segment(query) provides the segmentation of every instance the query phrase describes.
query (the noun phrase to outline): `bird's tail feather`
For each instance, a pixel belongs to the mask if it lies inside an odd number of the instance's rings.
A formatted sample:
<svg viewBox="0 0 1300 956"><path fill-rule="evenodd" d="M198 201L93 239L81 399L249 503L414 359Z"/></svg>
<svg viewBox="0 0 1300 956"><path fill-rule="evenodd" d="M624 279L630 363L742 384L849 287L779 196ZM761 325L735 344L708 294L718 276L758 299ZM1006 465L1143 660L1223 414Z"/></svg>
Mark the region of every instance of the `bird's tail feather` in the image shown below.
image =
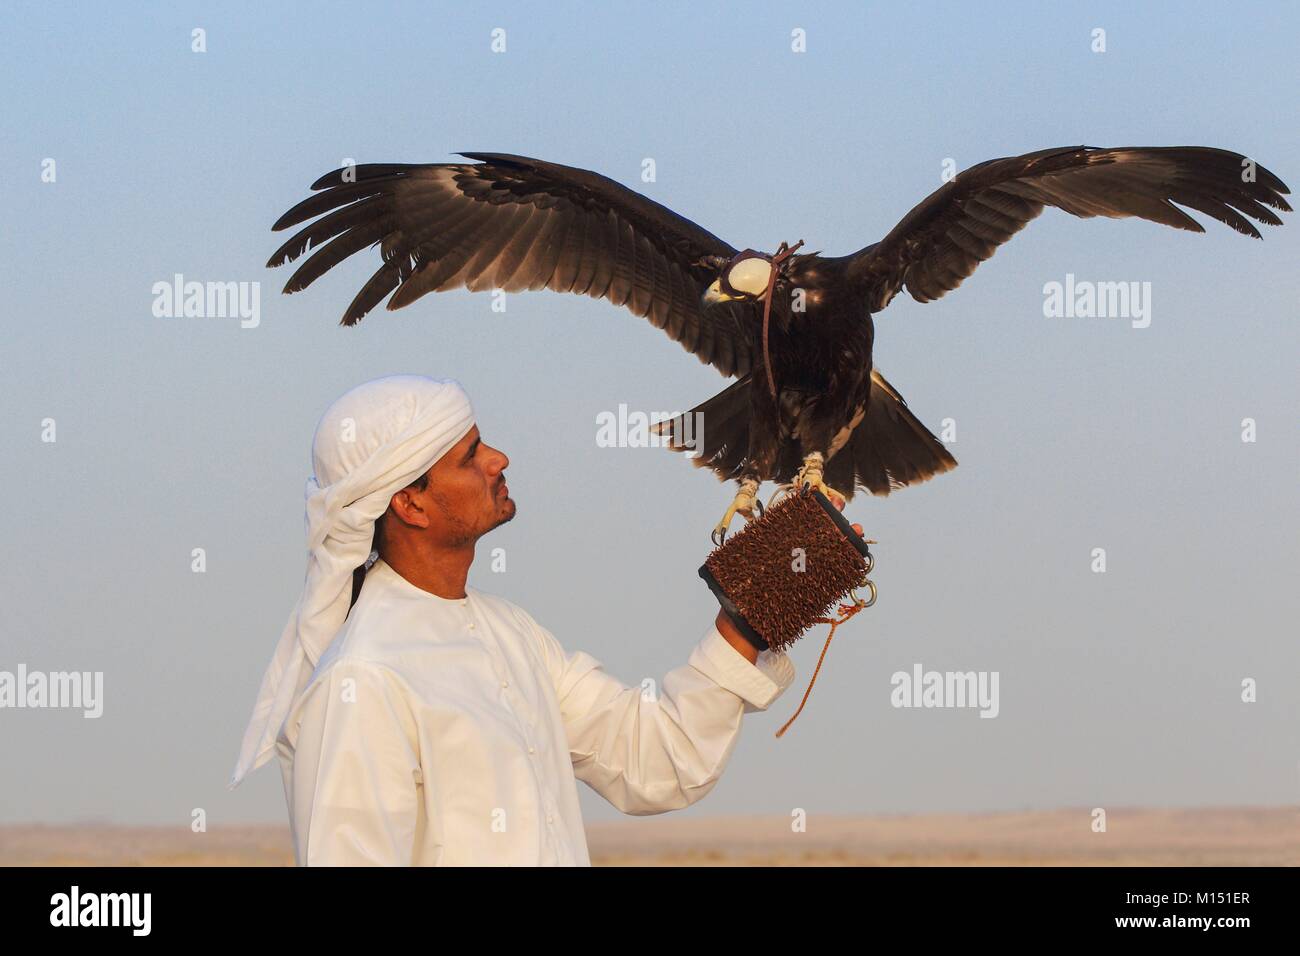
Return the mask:
<svg viewBox="0 0 1300 956"><path fill-rule="evenodd" d="M722 479L733 477L738 470L748 449L751 410L750 395L750 376L746 375L706 401L685 413L658 423L650 428L653 433L664 436L667 446L672 450L687 453L696 467L710 467Z"/></svg>
<svg viewBox="0 0 1300 956"><path fill-rule="evenodd" d="M876 495L888 495L892 490L923 481L956 467L957 462L940 441L912 414L905 400L879 372L873 369L871 390L866 413L848 441L825 465L824 480L851 500L858 486ZM667 448L685 453L700 449L691 459L694 466L711 468L722 480L736 476L748 447L751 407L750 392L751 378L747 375L686 413L653 425L650 431L664 437ZM779 475L793 474L800 459L797 448L783 449L777 469Z"/></svg>
<svg viewBox="0 0 1300 956"><path fill-rule="evenodd" d="M895 489L922 482L956 467L957 462L942 443L912 414L905 400L877 370L873 368L871 390L866 413L846 444L827 464L824 477L828 485L843 492L849 500L858 486L864 488L874 495L887 495Z"/></svg>

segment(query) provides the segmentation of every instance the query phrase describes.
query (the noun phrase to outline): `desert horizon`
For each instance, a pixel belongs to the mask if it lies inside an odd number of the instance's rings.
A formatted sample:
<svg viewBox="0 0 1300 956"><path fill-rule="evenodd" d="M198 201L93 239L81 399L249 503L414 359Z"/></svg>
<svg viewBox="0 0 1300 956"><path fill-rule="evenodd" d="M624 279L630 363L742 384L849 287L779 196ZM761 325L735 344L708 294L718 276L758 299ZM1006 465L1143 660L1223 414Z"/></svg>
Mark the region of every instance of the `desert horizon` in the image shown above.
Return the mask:
<svg viewBox="0 0 1300 956"><path fill-rule="evenodd" d="M977 813L812 817L804 832L792 832L790 819L780 815L634 819L589 824L585 829L594 866L1287 866L1300 865L1300 807L1232 807L1175 809L1109 808L1106 832L1093 832L1091 808ZM197 834L184 827L138 826L95 823L56 825L34 823L0 825L0 866L292 866L293 859L288 828L280 823L214 827Z"/></svg>

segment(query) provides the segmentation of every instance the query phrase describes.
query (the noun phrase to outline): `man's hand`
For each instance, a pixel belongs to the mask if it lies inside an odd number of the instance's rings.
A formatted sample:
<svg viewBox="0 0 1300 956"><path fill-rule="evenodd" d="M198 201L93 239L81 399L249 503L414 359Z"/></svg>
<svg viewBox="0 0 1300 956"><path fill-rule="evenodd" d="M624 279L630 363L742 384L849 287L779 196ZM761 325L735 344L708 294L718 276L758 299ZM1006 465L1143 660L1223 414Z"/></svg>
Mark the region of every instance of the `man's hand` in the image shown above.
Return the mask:
<svg viewBox="0 0 1300 956"><path fill-rule="evenodd" d="M864 533L863 529L859 523L852 523L851 527L859 537L863 537ZM838 510L843 511L845 504L843 500L838 498L834 500Z"/></svg>
<svg viewBox="0 0 1300 956"><path fill-rule="evenodd" d="M752 664L757 663L758 649L744 637L723 611L719 610L718 614L715 620L715 625L725 639ZM856 522L850 526L858 536L862 537L864 533L862 526ZM841 500L836 499L837 508L842 511L845 503Z"/></svg>

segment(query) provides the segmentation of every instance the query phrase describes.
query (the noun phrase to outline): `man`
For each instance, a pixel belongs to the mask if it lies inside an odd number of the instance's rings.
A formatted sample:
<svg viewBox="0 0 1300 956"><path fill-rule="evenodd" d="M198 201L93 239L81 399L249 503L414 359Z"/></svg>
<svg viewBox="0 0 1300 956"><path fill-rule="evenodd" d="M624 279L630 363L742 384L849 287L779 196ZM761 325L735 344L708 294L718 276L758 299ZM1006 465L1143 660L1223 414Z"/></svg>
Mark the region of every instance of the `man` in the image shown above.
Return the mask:
<svg viewBox="0 0 1300 956"><path fill-rule="evenodd" d="M666 675L657 694L621 684L585 652L567 653L554 636L515 604L465 585L478 538L516 515L504 475L508 457L482 441L467 397L457 382L398 375L366 383L345 394L323 415L313 442L314 475L307 488L309 562L306 586L266 675L231 785L278 752L298 865L590 865L575 781L580 778L626 814L645 815L681 808L700 800L716 784L736 743L743 714L766 709L793 681L794 667L785 654L756 650L721 613L682 666Z"/></svg>

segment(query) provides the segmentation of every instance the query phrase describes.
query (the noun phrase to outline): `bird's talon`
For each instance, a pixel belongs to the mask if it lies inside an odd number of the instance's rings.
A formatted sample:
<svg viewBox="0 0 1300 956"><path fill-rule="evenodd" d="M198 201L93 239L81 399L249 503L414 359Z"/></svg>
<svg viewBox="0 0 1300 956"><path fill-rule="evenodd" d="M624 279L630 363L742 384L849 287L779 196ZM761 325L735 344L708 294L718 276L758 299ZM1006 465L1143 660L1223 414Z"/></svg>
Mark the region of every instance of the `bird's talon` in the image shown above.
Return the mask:
<svg viewBox="0 0 1300 956"><path fill-rule="evenodd" d="M823 475L825 460L821 453L814 452L805 457L803 465L796 474L794 481L797 487L806 490L810 488L819 491L834 505L842 511L847 502L847 497L826 484Z"/></svg>
<svg viewBox="0 0 1300 956"><path fill-rule="evenodd" d="M761 508L757 498L758 484L756 480L747 478L741 482L741 486L734 499L713 531L711 538L716 546L721 547L725 541L727 532L734 517L738 513L745 517L746 521L753 520L753 512L756 505Z"/></svg>
<svg viewBox="0 0 1300 956"><path fill-rule="evenodd" d="M766 507L770 510L776 502L784 497L792 491L791 486L787 484L780 486L774 491Z"/></svg>

